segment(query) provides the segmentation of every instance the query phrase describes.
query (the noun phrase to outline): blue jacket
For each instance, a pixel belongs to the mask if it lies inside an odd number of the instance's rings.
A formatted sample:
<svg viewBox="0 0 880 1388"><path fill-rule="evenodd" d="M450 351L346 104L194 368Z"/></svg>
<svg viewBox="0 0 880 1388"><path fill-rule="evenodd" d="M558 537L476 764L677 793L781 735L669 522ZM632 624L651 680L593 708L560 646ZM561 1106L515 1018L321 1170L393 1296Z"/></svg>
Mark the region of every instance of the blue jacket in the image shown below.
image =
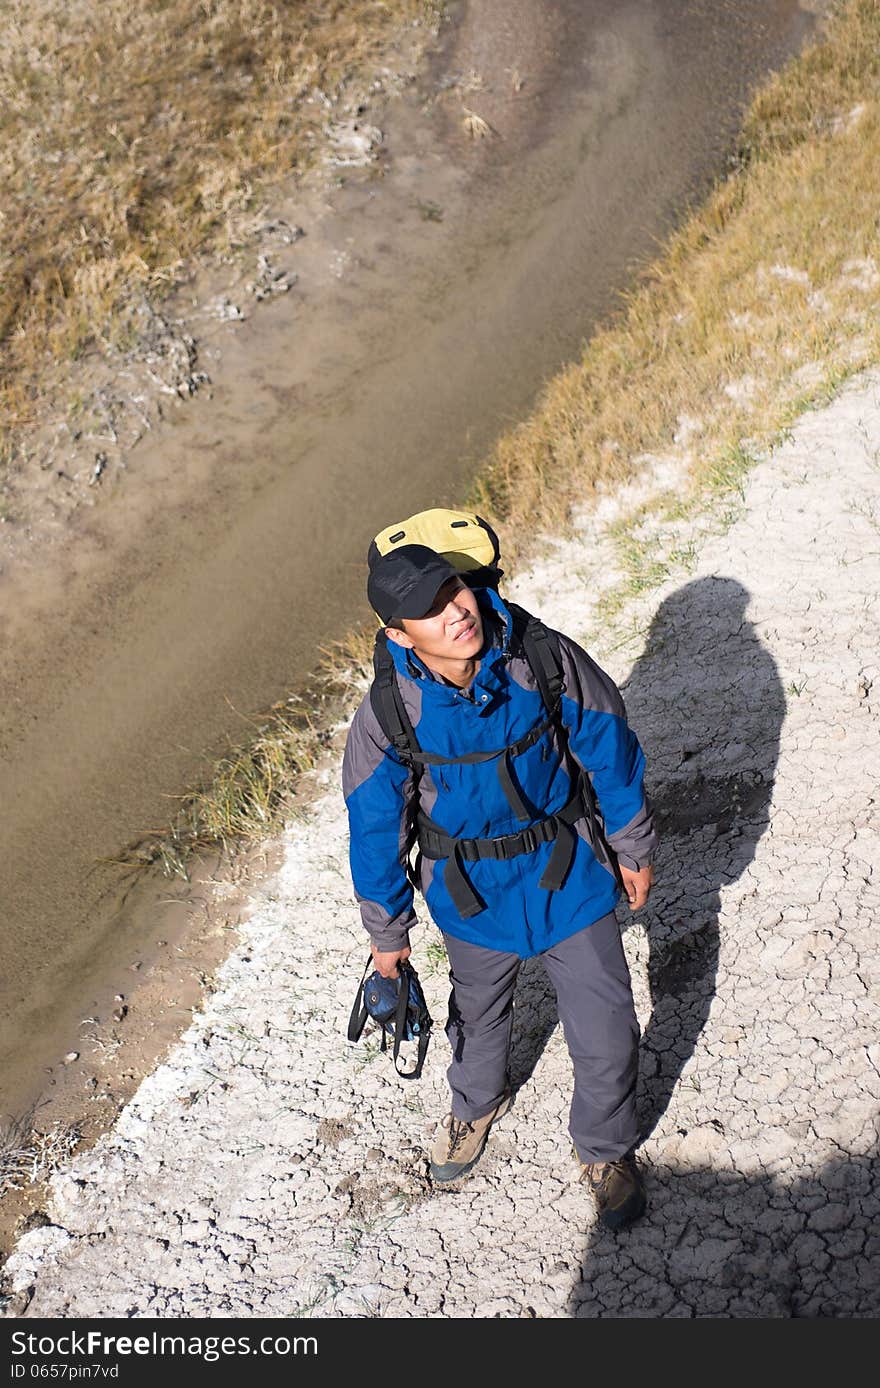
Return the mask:
<svg viewBox="0 0 880 1388"><path fill-rule="evenodd" d="M485 838L515 833L523 828L500 785L496 761L459 765L424 766L416 776L398 757L380 726L367 695L356 712L347 740L343 766L343 788L349 816L351 873L364 924L379 950L395 951L408 944L408 931L416 922L413 891L405 869L416 803L452 837ZM568 747L554 726L512 762L519 791L534 813L532 824L562 809L571 797L582 768L590 776L604 822L606 837L623 865L637 870L652 861L658 843L643 786L644 754L626 720L625 706L616 685L574 641L559 633L564 678L561 711ZM443 878L444 860L422 860L420 884L430 913L441 930L469 942L527 958L541 952L612 911L618 895L617 880L590 848L586 821L576 823L576 853L559 891L538 886L553 849L552 841L504 862L484 859L466 863L467 874L486 908L464 920L450 899ZM444 683L413 653L389 641L407 711L422 750L456 758L469 751L498 749L519 740L547 715L526 657L511 651L512 615L492 588L477 592L486 634L478 671L468 691Z"/></svg>

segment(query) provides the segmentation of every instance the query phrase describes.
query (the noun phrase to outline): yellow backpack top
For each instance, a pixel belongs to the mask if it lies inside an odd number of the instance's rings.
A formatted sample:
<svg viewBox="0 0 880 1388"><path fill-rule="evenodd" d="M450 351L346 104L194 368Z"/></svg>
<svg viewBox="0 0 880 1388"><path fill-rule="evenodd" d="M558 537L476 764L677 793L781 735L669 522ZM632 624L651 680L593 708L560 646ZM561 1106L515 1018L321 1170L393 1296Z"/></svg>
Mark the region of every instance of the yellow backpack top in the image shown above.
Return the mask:
<svg viewBox="0 0 880 1388"><path fill-rule="evenodd" d="M464 575L472 586L496 586L503 571L499 568L500 550L498 538L491 526L475 513L441 508L433 508L418 513L381 531L371 543L368 553L368 563L371 568L377 558L400 546L412 544L423 545L439 553Z"/></svg>

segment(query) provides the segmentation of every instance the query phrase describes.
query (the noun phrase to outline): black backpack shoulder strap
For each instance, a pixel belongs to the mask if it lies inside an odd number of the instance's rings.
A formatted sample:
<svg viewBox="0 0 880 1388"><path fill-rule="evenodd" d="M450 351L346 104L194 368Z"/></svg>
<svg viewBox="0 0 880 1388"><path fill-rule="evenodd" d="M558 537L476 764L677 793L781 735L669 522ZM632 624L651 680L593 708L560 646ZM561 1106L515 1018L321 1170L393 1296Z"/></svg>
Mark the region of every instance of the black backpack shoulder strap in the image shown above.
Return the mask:
<svg viewBox="0 0 880 1388"><path fill-rule="evenodd" d="M413 766L413 754L420 751L419 743L406 710L398 682L394 661L387 647L387 638L383 630L377 633L374 650L374 678L370 691L370 700L373 711L383 731L397 754L406 765Z"/></svg>
<svg viewBox="0 0 880 1388"><path fill-rule="evenodd" d="M528 662L548 713L555 715L558 711L564 684L561 650L557 634L537 618L516 604L507 603L513 619L514 644L519 647Z"/></svg>
<svg viewBox="0 0 880 1388"><path fill-rule="evenodd" d="M548 712L558 719L558 725L565 736L565 730L560 714L561 695L564 685L562 658L558 634L548 628L537 618L512 603L507 603L514 619L514 635L519 637L520 647L532 670ZM616 855L611 850L597 816L597 802L590 776L584 771L580 777L584 809L589 822L590 841L599 860L608 864L622 887Z"/></svg>

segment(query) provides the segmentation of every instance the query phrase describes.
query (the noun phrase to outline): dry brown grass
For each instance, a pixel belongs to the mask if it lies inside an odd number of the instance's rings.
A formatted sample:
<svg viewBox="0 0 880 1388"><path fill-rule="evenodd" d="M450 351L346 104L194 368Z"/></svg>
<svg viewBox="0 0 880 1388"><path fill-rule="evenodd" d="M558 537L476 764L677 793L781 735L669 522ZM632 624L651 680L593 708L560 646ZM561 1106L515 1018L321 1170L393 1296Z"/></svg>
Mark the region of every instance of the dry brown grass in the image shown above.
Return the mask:
<svg viewBox="0 0 880 1388"><path fill-rule="evenodd" d="M880 10L876 0L850 0L836 11L825 37L772 79L757 96L745 120L737 168L677 233L625 302L618 319L594 334L581 360L553 380L530 419L501 440L472 492L471 503L504 527L506 567L539 528L564 529L571 505L588 502L598 483L632 477L644 455L679 447L683 423L691 430L694 495L705 485L734 486L755 455L811 403L833 390L847 375L880 358L880 259L877 170L880 166ZM314 714L310 736L315 751L368 678L373 630L353 633L328 653L321 684L333 692L325 711ZM261 792L255 815L224 806L234 787L225 775L198 800L188 832L201 837L212 822L234 825L245 837L262 837L289 802L278 794L270 814ZM622 531L636 588L660 580L666 573ZM271 785L288 787L304 753L300 744L291 767L272 758ZM271 723L260 732L262 746L273 737ZM282 719L279 746L289 738Z"/></svg>
<svg viewBox="0 0 880 1388"><path fill-rule="evenodd" d="M13 427L33 420L48 363L78 356L94 343L118 347L133 330L125 311L135 289L163 292L189 258L234 245L241 216L268 183L311 166L331 104L346 83L370 81L404 26L435 13L431 0L147 0L136 6L117 0L10 0L4 7L4 42L0 51L0 179L4 192L0 224L0 412Z"/></svg>
<svg viewBox="0 0 880 1388"><path fill-rule="evenodd" d="M465 132L473 139L482 139L492 137L496 133L491 125L482 117L475 112L465 107L463 113L462 126Z"/></svg>
<svg viewBox="0 0 880 1388"><path fill-rule="evenodd" d="M880 355L880 248L877 171L880 166L880 9L874 0L849 0L831 19L826 37L771 80L756 98L745 120L737 168L671 240L663 253L644 273L616 320L592 336L581 360L551 382L532 418L501 440L470 500L497 520L511 538L565 523L570 505L588 503L597 483L626 479L638 470L642 455L672 449L683 424L690 429L696 481L723 480L747 436L751 451L770 440L807 404Z"/></svg>
<svg viewBox="0 0 880 1388"><path fill-rule="evenodd" d="M77 1125L57 1122L44 1132L33 1126L33 1111L27 1113L0 1129L0 1197L8 1191L20 1190L46 1179L68 1159L78 1144L81 1135Z"/></svg>

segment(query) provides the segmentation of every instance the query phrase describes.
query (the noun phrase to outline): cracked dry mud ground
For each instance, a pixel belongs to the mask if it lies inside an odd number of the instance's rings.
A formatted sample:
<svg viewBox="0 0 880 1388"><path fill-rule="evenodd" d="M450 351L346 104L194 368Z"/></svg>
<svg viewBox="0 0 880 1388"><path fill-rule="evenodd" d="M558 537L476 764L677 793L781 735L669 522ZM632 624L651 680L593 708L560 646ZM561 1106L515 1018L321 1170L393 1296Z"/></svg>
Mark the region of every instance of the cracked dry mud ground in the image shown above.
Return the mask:
<svg viewBox="0 0 880 1388"><path fill-rule="evenodd" d="M665 832L653 900L637 920L621 917L644 1036L641 1097L650 1206L644 1221L618 1237L597 1229L587 1195L576 1183L565 1126L571 1072L542 965L532 960L521 970L512 1061L518 1102L495 1127L483 1162L461 1188L432 1191L426 1176L425 1145L445 1107L446 1042L438 1026L421 1083L400 1083L375 1043L349 1047L342 1035L366 948L348 881L345 820L335 765L325 771L329 791L306 822L288 829L285 866L262 892L217 990L167 1063L142 1085L112 1134L53 1180L48 1225L22 1237L6 1268L19 1314L47 1316L162 1315L769 1317L868 1316L880 1313L878 957L878 596L880 587L880 374L854 381L832 405L801 420L791 440L749 475L742 512L727 531L698 517L675 536L696 546L692 571L637 599L591 647L620 682L649 760L650 782ZM590 596L609 544L596 518L516 584L516 595L582 639L591 630ZM445 1018L446 978L426 924L413 943L435 1018Z"/></svg>

